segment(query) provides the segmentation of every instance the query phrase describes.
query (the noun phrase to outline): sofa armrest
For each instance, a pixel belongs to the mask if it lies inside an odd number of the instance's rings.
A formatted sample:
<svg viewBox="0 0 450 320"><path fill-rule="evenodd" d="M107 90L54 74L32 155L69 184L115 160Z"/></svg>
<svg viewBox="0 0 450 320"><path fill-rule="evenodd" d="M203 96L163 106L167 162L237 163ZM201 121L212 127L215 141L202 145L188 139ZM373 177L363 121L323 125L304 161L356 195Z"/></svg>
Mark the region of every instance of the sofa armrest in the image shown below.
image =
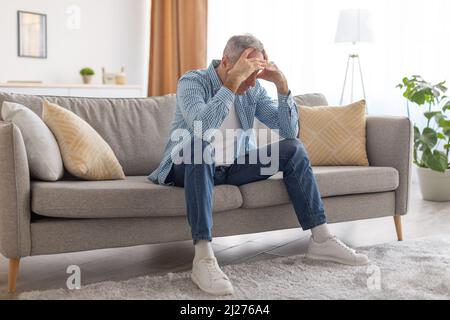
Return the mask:
<svg viewBox="0 0 450 320"><path fill-rule="evenodd" d="M30 255L31 246L30 233L30 176L26 151L22 135L18 127L11 122L0 121L0 251L6 258L17 258Z"/></svg>
<svg viewBox="0 0 450 320"><path fill-rule="evenodd" d="M411 179L412 147L413 143L413 126L411 122L408 118L404 117L368 116L366 120L366 141L367 153L370 166L392 167L398 170L399 176L399 186L395 192L396 202L396 215L402 215L407 214L410 189Z"/></svg>

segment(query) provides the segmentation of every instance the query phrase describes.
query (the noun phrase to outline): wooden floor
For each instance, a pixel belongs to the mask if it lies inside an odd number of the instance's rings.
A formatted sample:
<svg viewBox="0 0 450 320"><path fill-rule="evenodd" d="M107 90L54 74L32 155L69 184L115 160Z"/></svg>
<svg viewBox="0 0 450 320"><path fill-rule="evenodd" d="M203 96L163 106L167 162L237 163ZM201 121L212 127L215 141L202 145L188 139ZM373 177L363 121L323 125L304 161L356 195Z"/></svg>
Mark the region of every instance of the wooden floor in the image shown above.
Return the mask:
<svg viewBox="0 0 450 320"><path fill-rule="evenodd" d="M66 287L66 281L69 276L66 272L68 265L78 265L81 270L81 280L83 285L109 280L123 280L140 276L162 274L190 270L194 251L191 240L172 243L90 251L85 252L42 256L21 259L19 278L17 284L17 291L41 290ZM212 243L217 257L221 265L276 258L280 256L287 256L305 253L310 232L305 232L298 228L286 230L230 237L214 238ZM450 203L442 203L423 201L417 183L413 181L409 214L403 217L404 240L445 233L450 233ZM396 236L393 217L335 224L330 225L332 231L348 244L354 247L396 241ZM6 294L8 260L0 256L0 299L14 299L15 295Z"/></svg>

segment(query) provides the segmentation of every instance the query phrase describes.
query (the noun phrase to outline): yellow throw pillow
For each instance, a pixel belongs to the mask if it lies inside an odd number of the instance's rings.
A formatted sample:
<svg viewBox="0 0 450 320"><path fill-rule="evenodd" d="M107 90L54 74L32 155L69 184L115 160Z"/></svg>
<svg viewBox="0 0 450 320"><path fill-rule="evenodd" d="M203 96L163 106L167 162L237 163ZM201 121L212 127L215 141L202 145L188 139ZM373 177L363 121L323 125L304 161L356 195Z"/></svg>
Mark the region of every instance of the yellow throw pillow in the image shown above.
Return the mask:
<svg viewBox="0 0 450 320"><path fill-rule="evenodd" d="M320 166L368 166L369 164L366 152L366 127L365 110L366 104L364 100L345 106L338 107L326 106L311 107L301 106L298 107L300 130L299 137L306 149L310 159L311 165Z"/></svg>
<svg viewBox="0 0 450 320"><path fill-rule="evenodd" d="M112 149L100 135L84 120L72 112L57 105L44 100L42 116L43 120L53 133L58 143L62 157L64 165L68 172L77 177L87 180L103 180L126 179L123 170Z"/></svg>

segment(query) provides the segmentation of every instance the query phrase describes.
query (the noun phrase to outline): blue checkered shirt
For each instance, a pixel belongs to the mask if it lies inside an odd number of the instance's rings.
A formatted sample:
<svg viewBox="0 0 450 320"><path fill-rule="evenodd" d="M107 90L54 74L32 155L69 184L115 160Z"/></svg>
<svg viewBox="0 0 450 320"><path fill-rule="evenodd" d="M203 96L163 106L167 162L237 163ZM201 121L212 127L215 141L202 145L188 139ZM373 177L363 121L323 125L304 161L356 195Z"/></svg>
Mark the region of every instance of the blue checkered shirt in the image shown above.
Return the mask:
<svg viewBox="0 0 450 320"><path fill-rule="evenodd" d="M213 60L207 69L189 71L180 78L177 87L177 103L175 116L171 125L169 140L166 144L161 163L158 168L149 175L147 179L160 184L167 184L165 181L172 167L172 156L176 154L182 149L182 145L177 141L171 141L170 136L175 129L186 129L194 137L194 121L201 121L203 133L209 129L219 128L229 112L229 108L235 105L237 115L244 131L252 128L255 117L271 129L278 129L281 138L295 138L298 134L298 119L297 108L291 94L287 95L278 94L278 101L271 99L257 79L255 87L248 89L243 96L235 94L223 85L215 70L219 64L220 60ZM250 150L253 146L247 145L244 150ZM247 139L245 143L250 143Z"/></svg>

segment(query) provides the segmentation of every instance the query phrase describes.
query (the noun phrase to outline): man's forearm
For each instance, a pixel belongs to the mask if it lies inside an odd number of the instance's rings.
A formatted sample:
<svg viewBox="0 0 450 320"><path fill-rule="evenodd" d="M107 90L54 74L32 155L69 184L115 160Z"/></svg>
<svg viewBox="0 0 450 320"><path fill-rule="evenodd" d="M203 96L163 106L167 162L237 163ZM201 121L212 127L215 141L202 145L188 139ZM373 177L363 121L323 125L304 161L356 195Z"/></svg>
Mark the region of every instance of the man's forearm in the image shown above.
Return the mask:
<svg viewBox="0 0 450 320"><path fill-rule="evenodd" d="M229 80L225 81L224 86L234 93L236 93L240 85L241 84L236 81L231 79L232 80Z"/></svg>
<svg viewBox="0 0 450 320"><path fill-rule="evenodd" d="M241 75L230 74L224 83L224 86L231 90L234 93L236 93L239 87L243 80Z"/></svg>
<svg viewBox="0 0 450 320"><path fill-rule="evenodd" d="M205 102L202 92L204 89L201 84L194 80L186 79L182 79L179 84L177 94L177 101L183 114L185 120L192 130L196 121L201 121L203 131L213 128L219 128L229 111L229 107L233 102L235 98L235 94L227 88L225 87L220 88L212 98Z"/></svg>
<svg viewBox="0 0 450 320"><path fill-rule="evenodd" d="M289 91L289 87L287 81L284 81L282 82L274 84L276 85L278 94L284 95L288 95L290 90Z"/></svg>
<svg viewBox="0 0 450 320"><path fill-rule="evenodd" d="M298 114L295 102L292 101L292 97L289 90L286 94L278 92L279 94L278 100L279 104L278 110L279 126L280 134L285 138L295 138L298 133Z"/></svg>

